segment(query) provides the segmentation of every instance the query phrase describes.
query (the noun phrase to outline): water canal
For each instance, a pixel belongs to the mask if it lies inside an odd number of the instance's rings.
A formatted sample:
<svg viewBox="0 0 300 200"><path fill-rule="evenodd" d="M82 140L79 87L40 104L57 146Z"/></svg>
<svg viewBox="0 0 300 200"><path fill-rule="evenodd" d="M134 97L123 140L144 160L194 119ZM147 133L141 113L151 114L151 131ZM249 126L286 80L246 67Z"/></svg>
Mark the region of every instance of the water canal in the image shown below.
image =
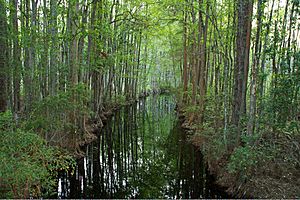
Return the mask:
<svg viewBox="0 0 300 200"><path fill-rule="evenodd" d="M175 101L172 96L162 95L156 95L144 99L133 105L124 107L116 113L99 133L97 140L85 147L85 157L78 161L75 174L70 178L65 175L60 177L59 186L59 197L62 198L215 198L224 196L212 186L211 178L206 174L205 165L201 152L188 142L188 136L181 128L175 110Z"/></svg>

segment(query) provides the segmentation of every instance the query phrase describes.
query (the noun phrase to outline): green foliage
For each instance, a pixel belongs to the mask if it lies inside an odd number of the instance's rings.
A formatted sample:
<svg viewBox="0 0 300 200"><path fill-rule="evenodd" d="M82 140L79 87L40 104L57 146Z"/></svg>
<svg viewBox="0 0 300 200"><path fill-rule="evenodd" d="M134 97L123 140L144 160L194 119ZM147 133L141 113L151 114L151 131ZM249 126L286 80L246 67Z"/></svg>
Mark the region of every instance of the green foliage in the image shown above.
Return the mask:
<svg viewBox="0 0 300 200"><path fill-rule="evenodd" d="M184 108L184 112L187 114L191 113L195 113L199 110L199 106L197 105L189 105Z"/></svg>
<svg viewBox="0 0 300 200"><path fill-rule="evenodd" d="M249 146L254 144L261 136L262 135L254 133L253 135L243 134L241 137L241 138L242 143L249 145Z"/></svg>
<svg viewBox="0 0 300 200"><path fill-rule="evenodd" d="M257 164L258 160L259 152L250 146L246 146L244 147L240 147L236 148L231 156L229 161L228 168L229 172L233 173L240 172L244 175L249 173L249 169L250 169L255 165Z"/></svg>
<svg viewBox="0 0 300 200"><path fill-rule="evenodd" d="M111 102L114 102L118 105L125 105L126 103L126 96L124 95L116 95L118 96L113 96Z"/></svg>
<svg viewBox="0 0 300 200"><path fill-rule="evenodd" d="M29 194L39 198L44 190L44 196L51 195L55 190L56 185L57 170L61 169L71 171L74 169L74 160L68 155L64 156L59 150L48 146L45 140L36 134L35 133L17 128L12 118L11 112L0 113L0 130L1 134L0 147L0 180L1 190L0 198L28 198Z"/></svg>
<svg viewBox="0 0 300 200"><path fill-rule="evenodd" d="M207 156L209 156L215 160L218 160L222 158L222 157L226 152L226 143L225 143L223 138L219 135L218 134L214 134L214 130L210 128L211 134L210 136L207 136L208 132L208 129L205 129L205 131L206 137L212 142L208 145L205 145L204 148L204 152L205 152Z"/></svg>
<svg viewBox="0 0 300 200"><path fill-rule="evenodd" d="M4 131L4 130L13 128L14 127L14 123L12 119L12 113L9 111L7 111L3 113L0 113L0 131Z"/></svg>
<svg viewBox="0 0 300 200"><path fill-rule="evenodd" d="M30 114L30 116L23 125L28 130L33 130L42 134L43 135L47 134L49 138L56 134L58 138L61 138L67 133L71 130L75 130L79 128L73 123L69 120L69 116L76 112L76 116L90 116L91 112L88 106L87 107L90 97L90 96L86 89L84 84L79 84L75 87L70 89L66 92L61 91L56 95L47 97L42 100L35 103L34 108Z"/></svg>

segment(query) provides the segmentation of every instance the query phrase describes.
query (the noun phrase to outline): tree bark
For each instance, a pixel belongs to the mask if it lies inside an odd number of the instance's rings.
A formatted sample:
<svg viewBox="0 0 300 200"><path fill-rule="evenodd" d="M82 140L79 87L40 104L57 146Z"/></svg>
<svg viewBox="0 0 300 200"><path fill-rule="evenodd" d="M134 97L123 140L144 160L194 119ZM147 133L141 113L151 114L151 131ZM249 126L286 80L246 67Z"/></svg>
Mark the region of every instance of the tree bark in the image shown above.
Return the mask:
<svg viewBox="0 0 300 200"><path fill-rule="evenodd" d="M21 72L21 59L20 61L21 55L21 49L19 43L18 19L18 0L11 0L11 22L13 37L13 53L12 51L13 57L12 67L13 69L13 108L14 118L17 119L18 117L18 113L21 109L20 92Z"/></svg>
<svg viewBox="0 0 300 200"><path fill-rule="evenodd" d="M187 97L188 83L188 63L187 42L187 36L188 32L187 25L187 18L188 12L186 7L188 6L186 5L185 6L184 14L183 35L183 45L184 49L183 56L183 101L186 102L187 100L186 95ZM185 2L186 4L189 2L186 0Z"/></svg>
<svg viewBox="0 0 300 200"><path fill-rule="evenodd" d="M6 88L7 82L6 84L7 76L7 49L7 24L5 4L4 1L0 0L0 112L2 112L6 111L7 103L7 93Z"/></svg>
<svg viewBox="0 0 300 200"><path fill-rule="evenodd" d="M253 5L252 0L239 0L238 3L237 14L238 12L238 23L236 39L236 52L234 74L234 94L232 108L232 122L239 130L240 126L240 117L246 113L246 95L248 75L249 63L250 42L251 28L251 23L252 11Z"/></svg>
<svg viewBox="0 0 300 200"><path fill-rule="evenodd" d="M49 26L51 38L50 58L50 62L49 79L50 79L49 84L49 91L50 95L54 95L56 94L57 86L57 73L59 53L58 54L59 47L58 40L58 36L57 13L57 0L51 0L50 3L50 10L51 16L49 21L50 27Z"/></svg>
<svg viewBox="0 0 300 200"><path fill-rule="evenodd" d="M250 98L249 113L249 117L247 129L247 133L251 136L254 132L256 115L256 96L257 76L257 66L259 65L261 45L260 44L260 38L262 22L262 12L263 14L262 5L262 0L258 0L257 5L257 28L255 46L255 52L253 57L252 70L252 76L250 92Z"/></svg>

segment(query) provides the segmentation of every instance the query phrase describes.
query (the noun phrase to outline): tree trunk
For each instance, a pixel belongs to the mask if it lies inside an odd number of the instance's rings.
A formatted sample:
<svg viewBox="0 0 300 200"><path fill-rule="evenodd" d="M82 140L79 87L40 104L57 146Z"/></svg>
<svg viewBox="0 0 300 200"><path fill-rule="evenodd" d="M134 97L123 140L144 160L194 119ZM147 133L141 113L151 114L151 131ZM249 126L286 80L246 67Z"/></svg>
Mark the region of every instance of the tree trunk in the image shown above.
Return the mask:
<svg viewBox="0 0 300 200"><path fill-rule="evenodd" d="M49 80L50 78L49 85L49 91L50 95L54 95L56 94L57 86L57 71L59 52L58 54L59 47L58 40L58 36L57 13L57 0L51 0L50 3L50 10L51 16L49 21L50 27L51 42L50 55L50 61Z"/></svg>
<svg viewBox="0 0 300 200"><path fill-rule="evenodd" d="M234 74L234 93L232 109L232 122L239 130L240 126L240 120L241 116L245 114L246 110L245 111L246 105L246 96L248 73L249 63L250 41L251 30L252 4L252 0L239 0L238 3L237 14L238 12L238 23L236 39L236 52ZM238 141L239 143L239 138Z"/></svg>
<svg viewBox="0 0 300 200"><path fill-rule="evenodd" d="M187 25L187 20L188 12L186 7L188 6L186 5L185 4L184 16L184 20L183 24L184 28L183 33L183 45L184 49L183 56L183 93L183 101L185 102L187 101L187 97L188 83L188 63L187 42L187 36L188 32ZM185 2L187 5L188 1L186 0Z"/></svg>
<svg viewBox="0 0 300 200"><path fill-rule="evenodd" d="M20 91L21 73L21 59L20 61L21 55L21 49L19 43L18 19L18 0L11 0L11 22L13 37L13 60L12 64L13 72L13 108L14 118L17 119L18 117L18 113L21 109Z"/></svg>
<svg viewBox="0 0 300 200"><path fill-rule="evenodd" d="M250 136L254 133L254 129L256 114L256 99L257 71L257 66L259 65L260 55L260 38L262 22L262 15L263 11L262 9L263 5L262 4L262 0L258 0L257 5L257 28L255 46L255 52L253 57L252 70L252 76L250 92L250 96L249 115L249 119L247 128L247 132Z"/></svg>
<svg viewBox="0 0 300 200"><path fill-rule="evenodd" d="M6 81L7 79L7 56L6 58L7 52L7 29L6 12L5 5L4 1L0 1L0 112L2 112L6 111L7 103Z"/></svg>
<svg viewBox="0 0 300 200"><path fill-rule="evenodd" d="M200 72L199 79L199 92L200 96L199 103L200 108L199 113L199 120L200 124L202 124L204 120L205 101L206 91L207 68L206 64L206 44L207 40L208 22L209 1L207 1L206 10L205 20L205 24L203 24L203 22L201 10L199 10L199 22L198 26L199 34L199 52L200 56L199 67L199 74ZM201 7L203 3L203 0L199 0L199 7Z"/></svg>

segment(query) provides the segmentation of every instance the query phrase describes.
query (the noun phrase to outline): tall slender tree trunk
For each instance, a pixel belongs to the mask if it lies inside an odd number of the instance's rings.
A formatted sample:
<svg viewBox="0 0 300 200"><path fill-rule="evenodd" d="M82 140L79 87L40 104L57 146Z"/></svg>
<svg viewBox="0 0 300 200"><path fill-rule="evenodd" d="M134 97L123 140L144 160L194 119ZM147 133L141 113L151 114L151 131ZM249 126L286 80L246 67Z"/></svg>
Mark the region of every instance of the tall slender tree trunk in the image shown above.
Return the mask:
<svg viewBox="0 0 300 200"><path fill-rule="evenodd" d="M249 113L249 117L247 129L247 134L252 135L254 131L255 126L256 112L256 96L257 76L257 66L259 65L260 55L261 45L260 38L262 22L262 15L263 11L262 4L262 0L258 0L257 5L257 27L255 45L255 50L253 58L252 69L252 74L250 93L250 98Z"/></svg>
<svg viewBox="0 0 300 200"><path fill-rule="evenodd" d="M236 40L236 52L234 74L234 89L233 87L234 92L232 108L232 123L237 127L239 133L240 124L240 120L241 116L245 114L246 110L246 95L248 75L249 63L250 41L251 30L252 4L252 0L239 0L237 6L238 22ZM240 138L237 138L238 143Z"/></svg>
<svg viewBox="0 0 300 200"><path fill-rule="evenodd" d="M6 84L7 78L7 53L8 49L7 48L7 24L5 2L1 0L0 1L0 112L2 112L6 111L7 103L7 87L6 89L7 82Z"/></svg>
<svg viewBox="0 0 300 200"><path fill-rule="evenodd" d="M50 58L50 62L49 79L49 91L50 95L52 95L56 94L57 86L57 78L58 80L57 73L58 64L59 58L58 60L59 56L58 50L59 50L58 38L58 34L57 15L58 17L57 10L57 4L58 4L57 0L51 0L50 3L50 10L51 16L49 21L50 27L49 26L51 38Z"/></svg>
<svg viewBox="0 0 300 200"><path fill-rule="evenodd" d="M18 0L11 0L11 22L13 37L13 60L12 64L13 72L13 111L15 119L18 118L18 113L21 109L20 87L21 77L21 59L20 61L21 55L21 49L19 43L18 19Z"/></svg>
<svg viewBox="0 0 300 200"><path fill-rule="evenodd" d="M71 88L73 89L77 86L78 82L78 45L77 32L78 16L77 14L79 10L79 4L77 0L75 1L70 0L69 3L69 16L68 21L69 19L70 28L69 30L71 35L69 55L70 57L70 63L69 67L70 71L70 76L69 83ZM76 138L77 119L76 114L76 109L73 109L70 114L70 123L72 124L74 128L72 129L70 133L71 145L75 148L77 147ZM72 95L72 103L76 104L77 98L76 100L77 95L75 91L74 91Z"/></svg>
<svg viewBox="0 0 300 200"><path fill-rule="evenodd" d="M55 39L50 36L51 32L51 25L48 24L49 19L48 9L47 4L48 6L47 0L43 0L43 46L43 50L41 54L42 61L38 68L40 79L39 77L40 93L42 94L42 98L44 98L49 95L49 92L51 95L51 89L52 83L51 85L52 67L51 62L49 65L49 41L53 42L51 43L50 52L52 49L52 43L55 43ZM36 98L40 95L36 95L35 99ZM57 54L56 59L58 59L58 55ZM49 35L51 39L50 41L49 39ZM57 51L58 47L56 47ZM50 58L51 60L51 56L50 54ZM38 85L36 82L36 86ZM36 53L39 54L39 52ZM54 71L53 74L55 73Z"/></svg>
<svg viewBox="0 0 300 200"><path fill-rule="evenodd" d="M188 52L187 41L188 40L187 37L188 33L187 22L188 11L187 10L187 5L185 5L184 15L183 34L183 45L184 49L183 56L183 101L186 102L187 100L186 96L187 98L188 82L188 55L187 50ZM188 1L186 0L185 3L188 4Z"/></svg>
<svg viewBox="0 0 300 200"><path fill-rule="evenodd" d="M272 0L272 4L270 13L266 28L265 34L264 37L262 53L261 58L261 65L260 72L262 75L260 79L260 81L259 94L261 98L260 99L260 106L262 106L263 102L262 103L263 99L262 97L264 94L265 78L263 74L265 73L266 58L267 52L267 46L269 42L269 36L271 24L272 23L273 13L274 8L275 0ZM259 111L260 113L262 109L259 109Z"/></svg>
<svg viewBox="0 0 300 200"><path fill-rule="evenodd" d="M37 64L36 58L38 53L36 48L37 36L39 31L38 16L38 0L31 0L31 5L32 9L31 16L31 34L30 41L31 43L29 48L30 52L30 60L29 64L31 69L30 74L31 84L30 89L30 93L32 94L28 94L29 102L28 107L30 111L31 108L31 104L33 100L37 95L37 88L35 88L37 84L36 84L38 81L38 76L35 75L35 74L37 67L36 62ZM45 59L46 60L45 62L47 63L47 60ZM45 20L47 19L46 17Z"/></svg>
<svg viewBox="0 0 300 200"><path fill-rule="evenodd" d="M70 0L69 15L70 15L69 18L71 27L70 29L71 33L70 50L70 83L72 87L76 86L78 82L78 43L77 30L78 18L77 14L79 10L79 5L77 1L73 2Z"/></svg>
<svg viewBox="0 0 300 200"><path fill-rule="evenodd" d="M199 104L200 108L199 113L199 120L200 124L202 124L204 120L205 101L206 91L207 68L206 55L207 32L208 30L208 17L209 5L209 1L207 1L206 10L205 20L205 24L204 24L202 15L202 11L200 9L198 14L199 16L199 22L198 26L199 34L199 52L200 56L199 67L199 74L200 72L199 79L199 96L200 94ZM203 4L203 0L199 0L199 6L200 8Z"/></svg>
<svg viewBox="0 0 300 200"><path fill-rule="evenodd" d="M199 67L197 64L198 59L195 58L199 57L197 55L197 44L196 33L196 29L194 25L196 24L196 17L194 9L194 0L192 0L191 3L191 11L192 23L194 27L192 29L191 37L192 39L190 58L192 73L192 103L195 107L197 103L196 95L197 93L197 83L198 77L197 68ZM193 122L195 115L194 111L189 118L189 123Z"/></svg>

